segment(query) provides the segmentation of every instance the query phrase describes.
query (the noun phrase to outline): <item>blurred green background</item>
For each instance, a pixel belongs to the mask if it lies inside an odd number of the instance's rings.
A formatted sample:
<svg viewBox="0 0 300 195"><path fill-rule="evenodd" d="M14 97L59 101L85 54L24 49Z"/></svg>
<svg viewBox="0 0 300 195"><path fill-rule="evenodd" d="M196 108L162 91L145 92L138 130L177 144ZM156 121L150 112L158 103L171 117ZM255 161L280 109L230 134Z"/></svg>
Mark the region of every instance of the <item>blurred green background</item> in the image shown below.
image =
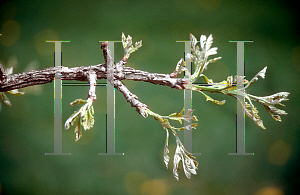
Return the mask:
<svg viewBox="0 0 300 195"><path fill-rule="evenodd" d="M99 156L98 153L105 152L105 137L106 87L97 87L97 100L94 104L96 121L93 129L83 132L83 137L76 143L72 127L67 131L63 129L63 152L71 153L71 156L44 156L53 151L53 128L54 124L53 103L53 83L40 86L30 87L19 90L26 92L24 96L17 97L9 95L13 107L2 106L0 114L0 194L135 194L164 195L168 194L241 195L271 195L294 194L300 182L299 171L299 125L298 112L300 57L299 24L296 6L283 1L238 1L214 0L132 1L126 0L92 1L32 1L1 1L0 16L0 60L5 68L13 66L15 73L54 66L53 43L46 43L45 40L72 40L62 44L63 66L74 67L104 63L99 40L120 40L122 32L133 37L133 42L143 40L143 46L129 58L127 65L144 71L170 74L174 71L177 61L183 57L184 45L175 40L189 40L189 32L196 36L213 34L214 40L213 46L218 47L218 55L223 58L214 64L209 65L206 75L216 81L226 80L227 76L236 74L236 43L229 43L228 40L254 40L245 44L246 79L250 79L264 67L268 66L265 79L260 79L251 86L250 91L253 95L264 96L283 91L291 93L284 109L288 114L281 123L273 120L261 105L256 105L267 129L260 129L247 116L246 121L246 152L255 153L255 156L228 156L235 151L235 123L236 103L235 99L214 94L210 95L218 100L227 99L226 105L220 106L206 101L201 94L193 93L193 108L199 120L197 129L193 131L193 152L203 154L197 157L199 164L198 174L189 180L180 170L180 180L176 181L172 175L175 140L171 135L169 143L171 158L168 171L163 162L163 150L165 139L165 132L159 123L151 118L144 119L127 103L122 94L116 91L116 153L125 153L125 156ZM183 106L183 91L142 82L124 81L129 90L152 110L162 115L167 115L181 110ZM86 99L88 87L63 87L63 123L77 108L70 107L69 103L78 98ZM115 61L121 60L123 51L121 44L115 43Z"/></svg>

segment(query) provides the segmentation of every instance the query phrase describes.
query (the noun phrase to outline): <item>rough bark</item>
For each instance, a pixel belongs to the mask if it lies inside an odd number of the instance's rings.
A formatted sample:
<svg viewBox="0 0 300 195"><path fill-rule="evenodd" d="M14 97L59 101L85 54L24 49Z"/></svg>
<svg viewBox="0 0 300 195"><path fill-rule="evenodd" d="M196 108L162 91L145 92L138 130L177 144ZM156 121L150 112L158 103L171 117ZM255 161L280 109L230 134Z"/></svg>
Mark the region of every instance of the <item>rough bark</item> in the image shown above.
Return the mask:
<svg viewBox="0 0 300 195"><path fill-rule="evenodd" d="M106 79L107 73L106 64L104 63L96 65L88 66L84 66L72 68L64 67L63 66L57 67L46 68L41 70L34 70L27 72L9 75L6 75L1 67L0 72L0 92L11 91L9 90L24 88L30 86L39 85L43 84L50 83L54 80L56 72L57 74L61 73L61 80L67 80L88 81L88 77L89 71L94 71L97 75L97 79ZM183 89L184 80L181 78L171 78L169 74L150 73L145 71L138 70L132 69L134 68L124 66L127 62L121 61L114 66L114 80L129 80L149 82L155 84L163 85L179 89Z"/></svg>
<svg viewBox="0 0 300 195"><path fill-rule="evenodd" d="M7 75L6 74L1 64L0 65L0 92L4 92L36 85L50 83L54 80L56 75L60 75L62 80L73 80L90 82L90 86L89 97L96 99L94 86L91 82L96 83L97 79L106 79L110 81L106 82L114 85L116 89L122 93L127 101L131 104L132 107L136 107L136 111L144 117L147 117L142 108L147 108L147 106L139 101L137 96L129 91L122 81L123 80L127 80L142 81L166 86L179 89L184 89L184 79L180 78L172 78L172 74L168 74L150 73L145 71L137 70L133 68L124 66L127 64L127 58L123 56L122 60L115 64L113 64L109 50L107 50L107 42L101 43L105 63L96 65L76 67L72 68L65 67L63 66L47 68L40 70L34 70L17 74Z"/></svg>

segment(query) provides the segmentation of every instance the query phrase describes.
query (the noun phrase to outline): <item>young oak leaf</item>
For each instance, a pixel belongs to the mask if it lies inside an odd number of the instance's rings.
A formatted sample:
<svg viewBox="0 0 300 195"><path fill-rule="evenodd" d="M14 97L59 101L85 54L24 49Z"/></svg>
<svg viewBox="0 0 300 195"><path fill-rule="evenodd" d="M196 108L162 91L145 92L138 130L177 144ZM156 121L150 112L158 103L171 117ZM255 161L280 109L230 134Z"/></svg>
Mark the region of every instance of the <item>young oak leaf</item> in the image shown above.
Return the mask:
<svg viewBox="0 0 300 195"><path fill-rule="evenodd" d="M168 120L169 119L160 118L158 119L160 123L163 127L164 128L173 128L170 124Z"/></svg>
<svg viewBox="0 0 300 195"><path fill-rule="evenodd" d="M168 147L169 134L169 130L171 130L173 134L176 138L177 148L174 157L173 164L174 162L173 174L175 178L175 179L179 180L178 169L179 171L179 165L181 161L183 164L184 171L187 178L191 178L191 174L197 174L196 170L198 166L198 162L192 159L196 158L194 157L190 154L190 153L186 151L179 138L178 135L175 130L182 130L186 129L189 130L193 128L196 128L197 124L193 124L180 128L176 128L170 125L170 124L167 118L172 119L177 119L178 118L186 120L197 120L197 118L193 116L192 115L193 110L188 110L188 111L184 116L183 113L184 109L179 113L175 113L171 114L168 116L162 116L153 112L147 108L147 109L144 108L145 112L147 112L149 116L153 117L154 119L159 121L164 129L166 130L167 134L164 149L164 163L168 169L168 165L170 157L168 155L169 152Z"/></svg>
<svg viewBox="0 0 300 195"><path fill-rule="evenodd" d="M179 114L178 112L174 113L173 113L168 116L168 118L172 120L177 121L181 124L182 124L182 119L189 122L191 121L189 120L198 121L197 117L193 115L192 114L194 110L188 109L188 112L184 115L182 115L184 110L184 107Z"/></svg>
<svg viewBox="0 0 300 195"><path fill-rule="evenodd" d="M168 155L169 151L168 147L169 133L168 129L165 128L167 135L166 134L166 139L164 149L164 162L166 166L167 170L168 169L168 165L170 157Z"/></svg>
<svg viewBox="0 0 300 195"><path fill-rule="evenodd" d="M124 50L124 55L125 59L128 59L131 53L132 53L139 49L142 45L142 41L136 42L134 47L133 48L132 41L132 37L128 35L127 39L123 32L122 34L122 42Z"/></svg>
<svg viewBox="0 0 300 195"><path fill-rule="evenodd" d="M7 97L4 92L0 92L0 95L1 99L4 104L4 105L9 106L11 106L12 105L10 101Z"/></svg>
<svg viewBox="0 0 300 195"><path fill-rule="evenodd" d="M80 120L77 120L75 130L74 128L75 136L76 136L75 141L78 141L82 136L81 129Z"/></svg>
<svg viewBox="0 0 300 195"><path fill-rule="evenodd" d="M287 115L287 113L283 110L276 108L275 105L277 105L286 106L280 102L289 100L287 98L287 96L290 94L287 92L281 92L272 95L263 97L259 97L248 94L246 95L248 96L252 99L258 102L264 106L267 111L271 116L274 120L281 122L281 118L280 115Z"/></svg>
<svg viewBox="0 0 300 195"><path fill-rule="evenodd" d="M94 102L89 97L87 101L85 100L78 99L72 102L71 105L72 106L86 102L80 109L76 111L69 117L65 123L65 129L69 129L69 128L71 124L72 126L77 119L76 126L74 132L76 133L76 137L75 141L77 141L81 138L82 134L81 135L81 130L80 126L83 126L84 130L87 130L91 128L94 124L94 111L92 103Z"/></svg>
<svg viewBox="0 0 300 195"><path fill-rule="evenodd" d="M74 106L79 104L83 104L87 103L87 100L77 99L70 103L70 104L73 108Z"/></svg>
<svg viewBox="0 0 300 195"><path fill-rule="evenodd" d="M265 78L265 74L267 69L267 66L265 67L252 78L250 82L248 82L248 84L244 87L246 88L250 87L255 81L257 81L259 76L264 79Z"/></svg>
<svg viewBox="0 0 300 195"><path fill-rule="evenodd" d="M182 123L182 116L184 109L184 107L179 114L178 112L170 114L169 117L172 121L173 120L178 121L181 125Z"/></svg>
<svg viewBox="0 0 300 195"><path fill-rule="evenodd" d="M227 100L223 100L221 101L215 100L203 92L199 90L196 90L203 95L204 97L205 95L206 101L210 101L214 103L219 105L223 105L226 101Z"/></svg>
<svg viewBox="0 0 300 195"><path fill-rule="evenodd" d="M187 121L188 122L190 122L190 120L197 121L198 121L197 117L191 114L195 111L194 110L188 109L188 111L184 116L183 114L183 119Z"/></svg>
<svg viewBox="0 0 300 195"><path fill-rule="evenodd" d="M196 175L197 174L196 170L198 169L198 162L196 161L194 156L192 156L192 154L187 151L186 150L180 141L179 137L177 135L176 137L176 141L177 145L175 153L173 162L174 166L173 171L173 175L177 181L178 179L179 181L179 176L178 172L180 163L181 161L183 165L184 172L187 178L190 179L192 174Z"/></svg>
<svg viewBox="0 0 300 195"><path fill-rule="evenodd" d="M187 130L196 129L196 128L198 124L197 123L193 123L191 124L180 128L179 131L183 130Z"/></svg>
<svg viewBox="0 0 300 195"><path fill-rule="evenodd" d="M22 95L26 92L19 92L18 89L16 89L12 90L3 92L0 92L0 96L2 101L4 105L8 106L12 106L12 105L9 99L5 94L6 93L13 95L20 96L18 95ZM5 71L2 65L0 63L0 85L1 83L3 78L4 78L8 75L9 75L13 73L13 67L9 68L8 67Z"/></svg>
<svg viewBox="0 0 300 195"><path fill-rule="evenodd" d="M243 109L245 110L245 114L254 121L255 124L259 127L263 129L266 129L263 124L263 121L261 120L259 114L258 116L258 112L256 108L252 103L250 99L248 99L249 103L245 101L246 102L244 102L238 98L236 99L239 101L242 108ZM250 108L251 108L251 110L247 109Z"/></svg>
<svg viewBox="0 0 300 195"><path fill-rule="evenodd" d="M16 95L17 96L25 94L25 92L19 92L18 89L13 89L15 90L8 91L6 92L12 95Z"/></svg>
<svg viewBox="0 0 300 195"><path fill-rule="evenodd" d="M220 59L222 58L220 57L215 58L208 61L208 57L212 55L217 54L217 49L219 48L215 47L211 48L213 41L212 35L210 35L207 39L205 35L200 36L200 42L201 52L199 47L197 46L196 45L198 41L191 33L190 37L191 49L192 54L188 54L186 55L188 60L192 60L190 61L194 62L195 68L194 74L191 77L191 83L195 82L202 74L204 70L206 70L209 63L211 63L215 62Z"/></svg>
<svg viewBox="0 0 300 195"><path fill-rule="evenodd" d="M185 72L185 63L182 57L177 64L177 65L173 73L170 74L170 77L173 78L178 77L184 70Z"/></svg>

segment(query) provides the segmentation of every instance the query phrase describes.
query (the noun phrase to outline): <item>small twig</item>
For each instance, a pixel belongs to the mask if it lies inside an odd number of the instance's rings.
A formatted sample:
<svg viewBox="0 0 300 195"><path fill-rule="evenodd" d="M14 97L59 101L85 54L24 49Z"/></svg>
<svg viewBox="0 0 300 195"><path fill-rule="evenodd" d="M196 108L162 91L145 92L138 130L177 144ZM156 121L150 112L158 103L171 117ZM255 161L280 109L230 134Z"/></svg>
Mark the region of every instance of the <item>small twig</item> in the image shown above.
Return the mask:
<svg viewBox="0 0 300 195"><path fill-rule="evenodd" d="M101 44L101 49L103 50L103 54L105 62L106 65L107 63L107 51L106 53L107 49L107 46L108 42L104 42L102 43Z"/></svg>
<svg viewBox="0 0 300 195"><path fill-rule="evenodd" d="M95 72L96 71L90 71L89 74L88 78L89 78L90 87L88 95L88 98L91 98L93 100L97 99L96 96L96 88L97 76Z"/></svg>
<svg viewBox="0 0 300 195"><path fill-rule="evenodd" d="M136 95L131 93L128 89L123 83L123 82L119 80L115 80L114 82L115 88L121 92L124 96L127 102L129 102L131 105L131 107L135 107L139 114L141 114L145 119L147 116L143 110L143 109L140 108L147 108L147 105L144 104L139 101L137 96Z"/></svg>

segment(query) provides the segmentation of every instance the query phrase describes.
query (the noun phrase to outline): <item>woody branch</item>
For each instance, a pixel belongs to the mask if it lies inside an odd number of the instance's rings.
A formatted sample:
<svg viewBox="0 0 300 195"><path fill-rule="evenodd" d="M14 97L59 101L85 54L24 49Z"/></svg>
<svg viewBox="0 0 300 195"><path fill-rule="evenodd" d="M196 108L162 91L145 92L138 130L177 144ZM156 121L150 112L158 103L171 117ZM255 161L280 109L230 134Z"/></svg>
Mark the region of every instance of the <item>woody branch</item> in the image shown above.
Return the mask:
<svg viewBox="0 0 300 195"><path fill-rule="evenodd" d="M225 104L225 100L221 101L215 100L203 92L219 93L236 98L240 103L246 114L254 121L256 125L264 129L265 128L252 101L262 104L275 121L281 121L280 115L288 114L283 110L277 109L276 105L285 106L280 102L287 101L288 92L280 92L269 96L261 97L248 94L245 89L251 86L259 77L264 78L267 67L263 69L248 82L244 77L236 75L235 77L229 76L226 80L216 83L203 74L209 63L217 62L221 57L208 60L208 57L217 53L217 47L211 48L213 39L211 34L207 39L205 35L201 36L199 41L190 33L191 53L186 55L186 59L194 63L195 69L193 75L186 69L184 60L182 59L178 62L174 72L170 74L149 73L149 72L138 70L125 66L130 55L132 53L142 46L142 41L138 42L133 46L131 36L126 37L122 33L122 42L124 50L124 55L121 61L114 65L110 52L107 48L107 41L101 44L105 63L92 66L70 68L61 66L32 71L16 74L12 74L12 68L5 70L0 63L0 96L5 105L11 105L9 100L3 92L7 92L14 95L22 95L24 92L18 92L18 89L30 86L50 83L55 78L55 74L61 74L61 80L68 80L87 81L91 84L87 100L76 99L69 105L74 106L80 104L84 104L79 110L74 112L65 123L66 130L75 123L76 142L82 136L81 131L81 126L86 130L90 129L94 123L94 116L93 102L96 98L95 90L95 86L97 79L107 79L108 83L112 85L123 94L126 100L145 118L151 116L160 123L167 133L164 151L164 161L167 168L169 163L168 148L169 130L176 138L177 146L173 161L174 165L173 172L174 178L179 179L178 171L180 162L182 162L184 171L187 178L191 178L191 174L197 174L198 162L194 158L184 147L180 140L176 131L196 129L198 123L194 123L180 128L173 127L168 120L178 121L181 125L183 120L188 121L197 121L197 117L192 115L193 110L189 110L183 115L184 108L180 113L174 113L167 116L160 115L148 109L146 105L139 101L137 96L129 91L122 81L123 80L143 81L166 86L178 89L188 89L202 94L209 101L221 105ZM199 77L203 78L207 84L206 86L194 84ZM185 72L185 78L176 78L183 72ZM246 101L241 101L240 96L244 97ZM200 42L199 48L198 42Z"/></svg>
<svg viewBox="0 0 300 195"><path fill-rule="evenodd" d="M0 92L10 91L15 89L19 89L31 86L45 84L50 83L54 80L55 74L57 70L61 71L61 80L67 80L88 81L89 71L93 71L97 74L97 79L106 79L107 76L106 63L95 65L89 66L85 66L70 68L64 66L47 68L40 70L32 70L32 71L9 75L6 75L4 69L0 63ZM136 70L134 68L128 67L123 66L122 69L116 69L114 74L114 78L118 80L129 80L149 82L155 84L163 85L179 89L184 88L184 80L181 78L171 78L169 74L150 73L146 71ZM116 64L117 67L120 64L127 64L123 61Z"/></svg>

